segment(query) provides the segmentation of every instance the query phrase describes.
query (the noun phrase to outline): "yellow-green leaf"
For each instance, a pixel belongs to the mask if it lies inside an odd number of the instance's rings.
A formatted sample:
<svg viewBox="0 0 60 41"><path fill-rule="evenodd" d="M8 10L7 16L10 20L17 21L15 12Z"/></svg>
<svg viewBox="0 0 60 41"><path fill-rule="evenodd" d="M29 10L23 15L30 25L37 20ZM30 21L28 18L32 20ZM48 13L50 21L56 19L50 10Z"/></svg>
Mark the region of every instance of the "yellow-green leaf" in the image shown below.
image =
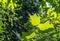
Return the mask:
<svg viewBox="0 0 60 41"><path fill-rule="evenodd" d="M50 22L46 22L44 23L42 25L42 23L38 25L38 28L43 31L49 29L49 28L53 28L54 27L53 24L48 23Z"/></svg>
<svg viewBox="0 0 60 41"><path fill-rule="evenodd" d="M36 35L36 33L34 32L28 36L26 36L26 40L27 38L28 40L35 37Z"/></svg>
<svg viewBox="0 0 60 41"><path fill-rule="evenodd" d="M59 35L57 34L53 34L52 37L55 38Z"/></svg>
<svg viewBox="0 0 60 41"><path fill-rule="evenodd" d="M34 15L30 15L29 21L30 21L33 26L35 26L39 24L40 22L40 17L35 14Z"/></svg>

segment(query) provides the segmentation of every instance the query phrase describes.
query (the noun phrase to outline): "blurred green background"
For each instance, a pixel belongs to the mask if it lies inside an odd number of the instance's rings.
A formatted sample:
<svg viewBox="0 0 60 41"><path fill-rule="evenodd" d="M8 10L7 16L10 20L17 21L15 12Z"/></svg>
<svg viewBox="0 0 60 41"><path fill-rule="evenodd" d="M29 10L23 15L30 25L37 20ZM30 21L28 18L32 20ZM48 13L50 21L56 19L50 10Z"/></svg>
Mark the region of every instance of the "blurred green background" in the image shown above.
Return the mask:
<svg viewBox="0 0 60 41"><path fill-rule="evenodd" d="M0 41L60 41L60 0L0 0Z"/></svg>

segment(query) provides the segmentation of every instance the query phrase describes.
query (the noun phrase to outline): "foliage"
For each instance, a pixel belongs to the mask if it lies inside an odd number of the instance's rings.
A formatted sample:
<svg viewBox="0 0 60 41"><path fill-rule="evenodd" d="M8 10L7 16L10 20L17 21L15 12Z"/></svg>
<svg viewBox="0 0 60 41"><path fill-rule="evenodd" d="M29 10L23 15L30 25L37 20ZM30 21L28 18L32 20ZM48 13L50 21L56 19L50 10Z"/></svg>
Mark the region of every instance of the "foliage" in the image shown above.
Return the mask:
<svg viewBox="0 0 60 41"><path fill-rule="evenodd" d="M39 24L40 22L40 17L35 14L34 15L30 15L30 19L29 19L33 26L35 26Z"/></svg>
<svg viewBox="0 0 60 41"><path fill-rule="evenodd" d="M60 1L58 0L0 0L0 41L60 41Z"/></svg>

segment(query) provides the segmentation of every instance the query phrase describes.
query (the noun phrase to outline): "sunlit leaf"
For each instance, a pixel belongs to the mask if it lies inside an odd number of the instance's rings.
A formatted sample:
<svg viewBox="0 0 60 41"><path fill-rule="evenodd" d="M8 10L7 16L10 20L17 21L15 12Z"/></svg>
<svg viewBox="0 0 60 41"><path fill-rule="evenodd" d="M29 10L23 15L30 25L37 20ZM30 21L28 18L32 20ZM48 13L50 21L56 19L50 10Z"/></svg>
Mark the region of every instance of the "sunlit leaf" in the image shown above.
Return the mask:
<svg viewBox="0 0 60 41"><path fill-rule="evenodd" d="M40 22L40 17L35 14L34 15L30 15L30 19L29 17L31 23L32 23L33 26L35 26L39 24Z"/></svg>
<svg viewBox="0 0 60 41"><path fill-rule="evenodd" d="M1 0L0 0L1 3L3 1Z"/></svg>
<svg viewBox="0 0 60 41"><path fill-rule="evenodd" d="M50 22L46 22L44 23L42 25L42 23L38 25L38 28L43 31L49 29L49 28L53 28L54 27L53 24L48 23Z"/></svg>
<svg viewBox="0 0 60 41"><path fill-rule="evenodd" d="M57 34L53 34L52 37L55 38L59 35Z"/></svg>
<svg viewBox="0 0 60 41"><path fill-rule="evenodd" d="M48 9L47 12L48 15L51 13L52 9Z"/></svg>
<svg viewBox="0 0 60 41"><path fill-rule="evenodd" d="M28 36L26 36L26 39L30 39L35 37L36 35L36 33L34 32Z"/></svg>
<svg viewBox="0 0 60 41"><path fill-rule="evenodd" d="M57 13L53 11L51 14L52 17L53 15L55 19L57 17Z"/></svg>

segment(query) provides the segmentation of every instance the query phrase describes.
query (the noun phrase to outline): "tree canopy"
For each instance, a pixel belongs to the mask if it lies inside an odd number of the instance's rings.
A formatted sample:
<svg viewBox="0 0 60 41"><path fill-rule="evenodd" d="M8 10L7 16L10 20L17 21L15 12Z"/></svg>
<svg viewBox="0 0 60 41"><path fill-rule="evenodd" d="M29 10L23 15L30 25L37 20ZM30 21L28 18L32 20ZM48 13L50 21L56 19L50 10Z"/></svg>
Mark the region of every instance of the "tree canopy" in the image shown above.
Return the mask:
<svg viewBox="0 0 60 41"><path fill-rule="evenodd" d="M60 41L60 0L0 0L0 41Z"/></svg>

